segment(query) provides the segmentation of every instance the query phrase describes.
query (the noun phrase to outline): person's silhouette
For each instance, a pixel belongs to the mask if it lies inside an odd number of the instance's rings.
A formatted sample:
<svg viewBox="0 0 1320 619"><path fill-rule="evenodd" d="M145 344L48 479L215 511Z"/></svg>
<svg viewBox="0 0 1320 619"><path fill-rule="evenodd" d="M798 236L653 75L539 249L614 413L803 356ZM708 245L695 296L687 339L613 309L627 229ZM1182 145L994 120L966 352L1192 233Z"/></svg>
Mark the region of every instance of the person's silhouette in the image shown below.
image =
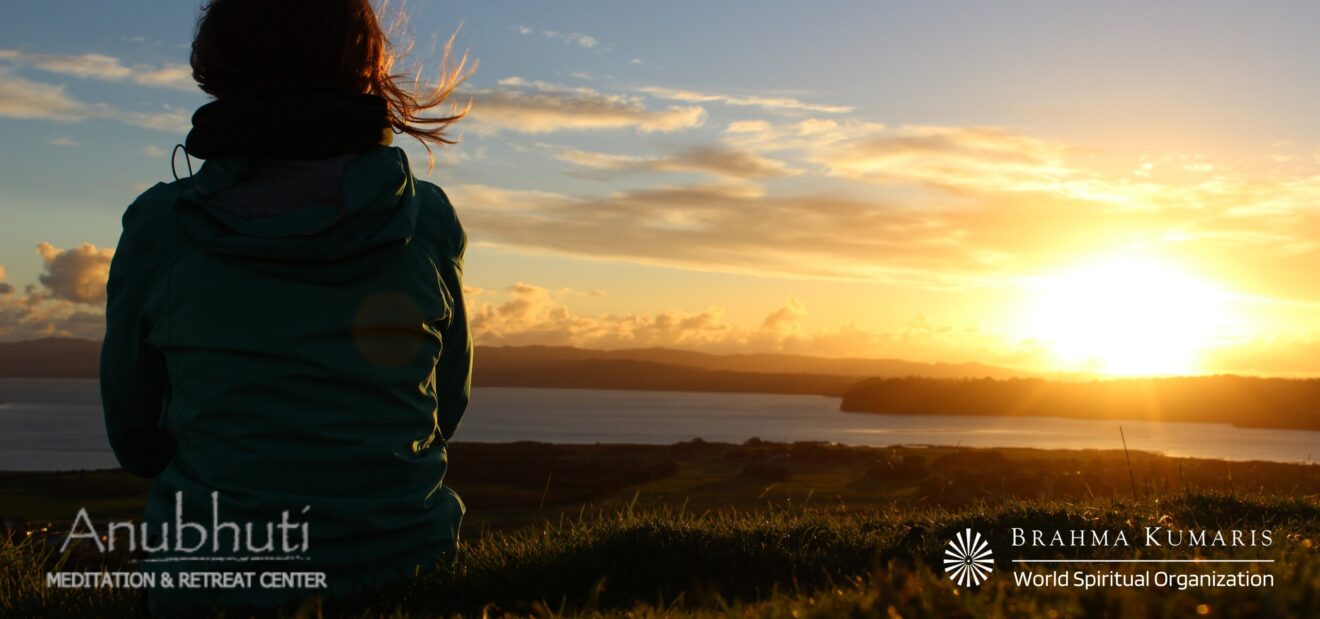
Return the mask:
<svg viewBox="0 0 1320 619"><path fill-rule="evenodd" d="M215 99L196 111L186 151L206 161L196 175L150 188L128 208L110 274L101 371L105 418L112 447L126 471L155 479L144 515L149 553L142 566L157 575L231 571L326 573L326 590L251 586L203 589L156 586L148 596L153 614L185 612L201 605L267 606L309 593L332 594L412 576L454 556L464 504L443 482L447 467L446 442L454 434L468 402L472 352L460 280L466 237L449 200L437 186L415 179L403 150L390 146L392 134L409 134L429 146L450 143L443 130L465 112L431 115L464 76L463 65L445 62L438 85L417 92L391 75L392 49L368 0L214 0L203 7L190 59L195 79Z"/></svg>

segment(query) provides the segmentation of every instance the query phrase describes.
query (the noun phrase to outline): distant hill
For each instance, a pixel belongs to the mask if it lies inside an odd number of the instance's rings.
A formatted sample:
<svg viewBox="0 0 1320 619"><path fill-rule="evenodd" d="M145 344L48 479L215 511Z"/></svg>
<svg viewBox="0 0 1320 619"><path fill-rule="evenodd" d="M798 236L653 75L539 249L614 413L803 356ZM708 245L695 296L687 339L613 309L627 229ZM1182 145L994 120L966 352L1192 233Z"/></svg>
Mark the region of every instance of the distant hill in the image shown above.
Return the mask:
<svg viewBox="0 0 1320 619"><path fill-rule="evenodd" d="M842 398L841 409L845 411L894 414L937 415L1043 416L1101 419L1225 423L1245 427L1320 430L1320 379L1261 378L1223 375L1211 376L1119 379L1082 382L1069 382L1028 379L993 380L987 379L882 378L861 381Z"/></svg>
<svg viewBox="0 0 1320 619"><path fill-rule="evenodd" d="M836 393L865 377L904 376L1002 378L1028 375L1014 370L978 364L929 364L890 359L837 359L785 354L734 354L722 355L663 348L616 350L611 351L549 346L522 346L514 347L478 347L474 382L480 386L523 386L593 388L677 389L681 386L704 385L703 391L743 391L758 384L773 393ZM0 344L0 377L97 378L100 342L66 338L50 338ZM777 382L787 380L793 385L776 387ZM736 384L738 389L721 387Z"/></svg>
<svg viewBox="0 0 1320 619"><path fill-rule="evenodd" d="M831 358L786 354L714 354L665 348L623 349L606 351L568 347L535 346L480 347L478 352L481 365L502 366L506 364L577 361L589 359L645 361L669 365L720 371L870 377L919 376L937 378L1008 378L1033 376L1027 372L975 363L923 363L893 359Z"/></svg>
<svg viewBox="0 0 1320 619"><path fill-rule="evenodd" d="M0 343L0 378L96 378L98 373L100 342L87 340L67 338L49 338L27 341Z"/></svg>
<svg viewBox="0 0 1320 619"><path fill-rule="evenodd" d="M859 381L858 377L803 374L722 371L628 359L609 359L595 358L506 362L493 362L483 358L474 374L474 385L486 387L519 387L721 392L821 395L840 397Z"/></svg>
<svg viewBox="0 0 1320 619"><path fill-rule="evenodd" d="M1023 377L1011 370L976 364L929 364L887 359L831 359L797 355L761 354L719 355L660 348L606 351L566 347L528 346L520 347L478 347L474 383L477 387L514 387L806 394L842 397L841 408L846 411L903 414L1054 416L1096 419L1138 419L1232 423L1239 426L1320 430L1320 379L1271 379L1228 376L1070 381ZM86 340L53 338L0 344L0 378L97 378L100 342Z"/></svg>

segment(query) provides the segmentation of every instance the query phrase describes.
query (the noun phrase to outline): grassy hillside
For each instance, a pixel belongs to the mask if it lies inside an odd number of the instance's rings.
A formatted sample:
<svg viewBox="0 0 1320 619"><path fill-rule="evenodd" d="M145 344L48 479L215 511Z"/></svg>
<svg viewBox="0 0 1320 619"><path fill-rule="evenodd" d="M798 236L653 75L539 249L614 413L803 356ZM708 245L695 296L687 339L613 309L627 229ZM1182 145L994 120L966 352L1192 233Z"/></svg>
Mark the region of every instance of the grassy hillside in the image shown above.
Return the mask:
<svg viewBox="0 0 1320 619"><path fill-rule="evenodd" d="M1123 452L1008 449L846 447L816 443L732 445L695 441L668 446L507 444L454 444L451 480L469 506L463 553L455 568L432 574L404 587L357 599L314 602L301 616L400 617L535 615L752 617L1191 616L1320 617L1320 466L1167 458L1152 454ZM1174 528L1271 528L1277 543L1263 549L1202 549L1199 556L1268 557L1278 562L1259 568L1276 576L1274 589L1033 589L1012 585L1013 558L1191 557L1189 549L1101 548L1011 549L1008 528L1139 530L1148 524ZM40 577L58 563L59 528L83 504L98 520L135 516L148 485L119 471L0 474L0 510L8 514L9 533L0 545L0 616L131 617L141 613L140 595L130 591L47 591ZM995 576L977 589L955 588L936 567L952 534L968 527L989 535L997 563ZM101 567L72 554L64 569Z"/></svg>
<svg viewBox="0 0 1320 619"><path fill-rule="evenodd" d="M1042 616L1138 617L1143 616L1320 617L1320 570L1315 537L1320 528L1320 504L1314 499L1190 494L1162 500L1075 502L1041 500L1009 502L995 507L888 509L842 514L826 509L768 509L746 512L698 513L680 508L649 509L625 508L508 532L489 532L467 543L456 566L420 578L406 586L346 600L314 601L289 615L367 617L501 616L884 617ZM1129 528L1146 524L1212 529L1242 526L1245 521L1275 530L1278 543L1253 555L1278 561L1262 569L1276 576L1274 588L1037 589L1015 586L1009 573L1014 565L999 557L992 577L978 588L957 588L935 568L948 539L965 528L991 532L991 547L1006 548L1008 527L1077 528ZM0 609L10 616L85 617L133 617L142 614L139 593L129 590L46 590L40 577L60 561L56 554L30 542L0 544ZM1122 556L1119 550L1069 549L1040 553L1037 558ZM1188 553L1160 549L1144 556L1184 557Z"/></svg>
<svg viewBox="0 0 1320 619"><path fill-rule="evenodd" d="M642 505L661 507L683 505L695 511L754 510L772 505L788 508L806 503L842 511L933 506L952 509L974 504L997 505L1017 500L1091 500L1156 497L1198 492L1243 493L1290 496L1320 496L1320 466L1167 457L1151 453L1096 450L981 449L950 447L859 447L810 442L776 443L752 440L740 445L694 441L668 445L505 443L454 443L449 446L450 468L446 483L457 490L471 509L464 525L466 531L507 530L579 514L581 510L612 509L636 499ZM140 512L150 483L117 470L46 473L0 473L0 520L11 528L57 527L70 521L79 507L86 507L96 520L135 518Z"/></svg>

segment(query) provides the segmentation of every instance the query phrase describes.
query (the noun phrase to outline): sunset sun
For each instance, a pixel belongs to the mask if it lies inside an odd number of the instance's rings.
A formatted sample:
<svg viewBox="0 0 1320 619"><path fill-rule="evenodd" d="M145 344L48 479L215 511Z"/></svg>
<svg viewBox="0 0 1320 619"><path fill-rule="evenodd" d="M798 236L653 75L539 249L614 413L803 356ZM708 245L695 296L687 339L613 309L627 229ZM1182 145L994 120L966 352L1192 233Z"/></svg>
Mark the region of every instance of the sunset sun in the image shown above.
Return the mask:
<svg viewBox="0 0 1320 619"><path fill-rule="evenodd" d="M1060 369L1092 371L1112 375L1165 375L1195 373L1200 370L1200 357L1217 336L1231 321L1226 291L1215 283L1155 259L1140 257L1115 257L1065 269L1038 282L1039 286L1031 313L1030 330L1049 351Z"/></svg>

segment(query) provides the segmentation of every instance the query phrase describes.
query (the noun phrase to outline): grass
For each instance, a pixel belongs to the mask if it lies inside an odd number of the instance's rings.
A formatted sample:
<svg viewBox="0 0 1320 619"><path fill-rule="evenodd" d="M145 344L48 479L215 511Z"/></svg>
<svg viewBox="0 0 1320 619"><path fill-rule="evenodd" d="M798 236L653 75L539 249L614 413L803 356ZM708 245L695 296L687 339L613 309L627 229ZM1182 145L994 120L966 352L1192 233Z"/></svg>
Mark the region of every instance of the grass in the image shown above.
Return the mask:
<svg viewBox="0 0 1320 619"><path fill-rule="evenodd" d="M818 508L693 513L681 507L622 507L534 527L489 532L466 544L457 564L399 587L349 599L309 601L302 609L286 609L286 616L402 617L475 616L907 617L1009 616L1302 617L1320 616L1320 561L1317 556L1320 504L1314 499L1196 493L1165 499L1112 499L1085 503L1035 500L959 508L877 509L845 514ZM1009 527L1056 529L1086 528L1136 530L1146 525L1195 529L1270 528L1275 544L1246 552L1278 561L1262 569L1276 576L1274 588L1096 589L1016 587L1012 582L1008 558L1033 556L1028 550L1010 548ZM60 567L61 557L45 544L23 540L0 545L0 609L8 616L79 617L130 617L142 614L140 592L129 590L47 590L43 574ZM965 527L988 533L997 558L996 573L977 589L958 589L931 565L938 563L947 540ZM1137 548L1054 548L1038 550L1034 558L1132 557ZM1192 556L1187 549L1140 549L1149 558ZM1204 556L1243 556L1243 549L1203 549Z"/></svg>
<svg viewBox="0 0 1320 619"><path fill-rule="evenodd" d="M1103 450L979 449L948 447L864 447L805 442L786 444L753 440L739 445L693 441L669 445L556 445L540 443L451 443L448 484L457 490L471 509L463 525L470 539L485 531L519 528L578 515L581 511L612 510L633 500L650 507L687 505L690 511L753 511L772 505L789 510L805 504L835 511L933 507L954 508L1019 500L1093 501L1114 497L1157 497L1189 492L1253 493L1268 496L1320 496L1320 466L1264 462L1243 462L1167 457L1140 451ZM68 523L82 506L98 521L138 518L150 483L117 470L44 473L0 472L0 520L7 528L25 530Z"/></svg>
<svg viewBox="0 0 1320 619"><path fill-rule="evenodd" d="M865 448L808 443L780 444L752 440L740 446L696 441L667 446L506 444L453 444L451 479L470 507L459 562L399 587L348 599L310 600L281 614L302 617L571 616L631 617L955 617L964 616L1125 617L1320 617L1320 465L1184 459L1117 450L972 449L947 447ZM0 506L5 534L0 537L0 617L135 617L144 614L140 590L47 590L46 571L113 569L125 558L57 552L69 519L84 504L96 520L136 518L149 484L116 470L55 473L0 473ZM1032 588L1013 585L1011 558L1135 558L1254 557L1277 561L1253 569L1276 576L1271 589ZM976 589L956 588L940 571L945 544L965 527L988 535L997 562L994 576ZM1141 531L1145 525L1179 529L1272 529L1274 544L1265 548L1146 549ZM1126 530L1131 548L1011 548L1010 528ZM1212 566L1184 564L1170 572L1205 572Z"/></svg>

